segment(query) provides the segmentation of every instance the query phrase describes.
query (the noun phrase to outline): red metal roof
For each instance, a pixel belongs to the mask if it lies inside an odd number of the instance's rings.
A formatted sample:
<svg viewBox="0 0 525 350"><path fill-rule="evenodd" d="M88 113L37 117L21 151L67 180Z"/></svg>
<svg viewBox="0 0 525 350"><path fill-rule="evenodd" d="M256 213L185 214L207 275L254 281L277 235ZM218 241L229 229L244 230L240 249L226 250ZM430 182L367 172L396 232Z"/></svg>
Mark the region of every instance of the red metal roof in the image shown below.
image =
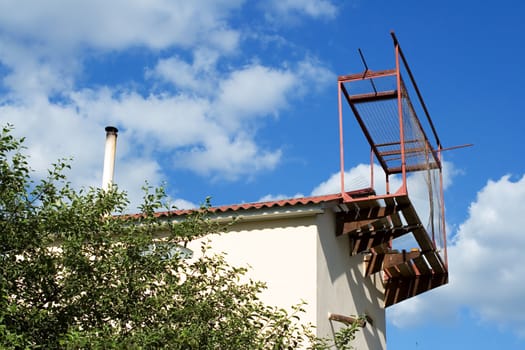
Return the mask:
<svg viewBox="0 0 525 350"><path fill-rule="evenodd" d="M341 193L334 194L286 199L262 202L257 202L219 206L208 208L209 212L214 213L238 212L240 211L256 209L280 207L304 205L313 204L317 204L334 201L342 201L342 197ZM186 209L184 210L179 210L160 212L155 215L159 216L184 216L197 209ZM361 197L375 194L372 188L368 188L347 192L347 194L353 197Z"/></svg>

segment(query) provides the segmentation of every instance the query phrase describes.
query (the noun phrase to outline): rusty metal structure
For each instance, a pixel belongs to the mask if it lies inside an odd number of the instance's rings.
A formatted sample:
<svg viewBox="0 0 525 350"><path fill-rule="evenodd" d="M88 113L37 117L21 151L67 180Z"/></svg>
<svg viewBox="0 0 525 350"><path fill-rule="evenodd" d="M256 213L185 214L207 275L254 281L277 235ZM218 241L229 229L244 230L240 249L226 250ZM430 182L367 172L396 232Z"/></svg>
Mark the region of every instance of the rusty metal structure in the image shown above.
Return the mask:
<svg viewBox="0 0 525 350"><path fill-rule="evenodd" d="M385 287L385 307L448 283L448 275L441 153L443 149L432 120L396 36L391 32L394 47L395 67L387 70L373 71L369 69L360 50L365 69L362 73L338 76L338 89L341 165L341 194L346 209L337 214L337 234L349 235L352 254L366 254L366 275L382 273ZM352 197L345 189L343 100L348 105L370 146L370 186L372 190L367 196ZM374 165L377 161L385 176L385 193L377 193L374 181ZM406 236L411 238L413 247L406 247ZM397 188L391 189L393 182L402 184Z"/></svg>

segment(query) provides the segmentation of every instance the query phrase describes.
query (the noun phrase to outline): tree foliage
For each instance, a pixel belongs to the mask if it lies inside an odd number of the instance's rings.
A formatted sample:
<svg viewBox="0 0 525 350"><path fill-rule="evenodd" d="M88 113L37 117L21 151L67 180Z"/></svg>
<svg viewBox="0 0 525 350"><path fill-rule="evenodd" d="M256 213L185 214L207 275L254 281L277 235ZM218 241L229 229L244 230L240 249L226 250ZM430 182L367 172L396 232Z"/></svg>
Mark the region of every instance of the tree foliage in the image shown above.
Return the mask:
<svg viewBox="0 0 525 350"><path fill-rule="evenodd" d="M69 349L88 348L101 349L121 348L218 349L293 349L298 347L327 348L327 343L314 338L310 329L299 322L300 304L292 313L263 304L258 298L265 284L242 278L247 269L230 266L222 255L210 255L208 243L202 243L201 253L190 259L176 249L197 238L223 231L224 227L210 220L207 215L208 203L179 222L159 217L156 213L165 206L166 197L162 188L145 187L145 196L138 215L125 215L128 203L125 193L113 188L106 192L95 188L75 190L67 181L63 171L70 166L63 159L52 166L44 180L34 181L23 146L23 140L12 136L12 127L2 128L0 142L0 348L17 348Z"/></svg>

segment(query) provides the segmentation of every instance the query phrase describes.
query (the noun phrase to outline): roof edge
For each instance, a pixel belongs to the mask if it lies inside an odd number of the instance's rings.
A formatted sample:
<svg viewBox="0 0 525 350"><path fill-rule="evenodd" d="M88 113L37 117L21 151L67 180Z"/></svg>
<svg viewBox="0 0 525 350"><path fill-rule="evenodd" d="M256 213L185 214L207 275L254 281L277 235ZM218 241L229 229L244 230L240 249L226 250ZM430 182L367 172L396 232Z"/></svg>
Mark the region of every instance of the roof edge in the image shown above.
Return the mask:
<svg viewBox="0 0 525 350"><path fill-rule="evenodd" d="M210 213L215 214L240 213L257 210L256 211L264 209L304 206L315 204L324 204L330 202L343 202L343 197L341 193L334 194L303 197L261 202L255 202L239 204L217 206L205 209ZM202 209L195 208L197 209L188 209L168 211L158 212L154 215L158 217L182 217ZM346 192L346 194L354 198L364 197L376 194L372 188L365 188ZM134 216L140 216L140 214L135 214Z"/></svg>

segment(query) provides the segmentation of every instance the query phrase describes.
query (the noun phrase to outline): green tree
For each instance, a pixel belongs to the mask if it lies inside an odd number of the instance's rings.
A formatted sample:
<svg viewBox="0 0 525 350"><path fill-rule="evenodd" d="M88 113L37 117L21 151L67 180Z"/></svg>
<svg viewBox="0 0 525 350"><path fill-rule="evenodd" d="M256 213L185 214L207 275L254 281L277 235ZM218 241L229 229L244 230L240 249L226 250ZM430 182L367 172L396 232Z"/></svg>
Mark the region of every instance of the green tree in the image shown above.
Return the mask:
<svg viewBox="0 0 525 350"><path fill-rule="evenodd" d="M265 285L259 281L240 282L247 269L230 266L221 255L210 255L208 243L203 243L199 254L190 259L181 248L189 241L211 234L223 232L226 228L207 218L209 202L177 223L160 217L155 213L164 208L166 196L162 188L145 187L145 196L138 215L125 215L128 203L125 193L113 188L107 192L95 188L75 190L67 181L63 171L70 166L62 160L52 166L44 180L34 181L23 146L23 140L12 136L12 126L3 127L0 137L0 348L27 348L106 349L110 348L229 349L292 349L303 346L326 348L328 343L314 338L310 328L300 324L301 306L294 307L292 313L263 304L258 298Z"/></svg>

